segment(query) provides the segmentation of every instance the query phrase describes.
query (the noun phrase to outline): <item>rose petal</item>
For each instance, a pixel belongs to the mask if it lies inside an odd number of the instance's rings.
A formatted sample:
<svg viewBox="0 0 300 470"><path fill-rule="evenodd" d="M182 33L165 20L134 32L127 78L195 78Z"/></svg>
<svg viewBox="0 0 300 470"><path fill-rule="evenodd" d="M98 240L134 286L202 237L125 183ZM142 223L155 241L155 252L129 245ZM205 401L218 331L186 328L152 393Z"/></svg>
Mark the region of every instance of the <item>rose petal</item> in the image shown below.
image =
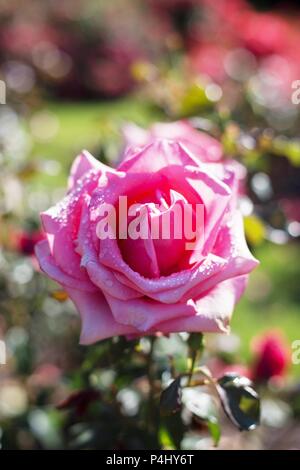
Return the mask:
<svg viewBox="0 0 300 470"><path fill-rule="evenodd" d="M110 311L110 309L104 297L100 292L92 294L83 293L73 289L68 288L67 291L70 297L75 304L80 313L82 323L81 330L80 343L84 345L88 345L107 338L120 335L127 335L136 334L137 330L133 327L120 324L115 321Z"/></svg>
<svg viewBox="0 0 300 470"><path fill-rule="evenodd" d="M85 280L80 280L76 278L70 276L60 269L57 265L55 261L50 252L49 245L47 240L44 240L37 243L35 247L35 251L41 270L54 280L59 283L64 287L70 287L82 291L91 292L95 292L97 289L90 281L89 279Z"/></svg>
<svg viewBox="0 0 300 470"><path fill-rule="evenodd" d="M247 276L241 276L234 279L225 281L217 285L200 299L196 301L197 314L194 316L167 321L155 326L155 330L163 333L180 332L216 332L229 333L229 322L236 303L242 294L246 286Z"/></svg>
<svg viewBox="0 0 300 470"><path fill-rule="evenodd" d="M79 179L83 177L85 173L86 173L93 169L100 171L100 170L103 165L90 154L87 150L83 150L80 155L76 157L73 163L70 171L70 175L68 181L68 187L71 191L76 185Z"/></svg>
<svg viewBox="0 0 300 470"><path fill-rule="evenodd" d="M204 162L216 161L220 161L222 157L222 147L217 140L205 133L197 130L189 123L186 121L179 121L171 123L156 123L147 131L134 124L130 123L126 124L123 128L123 133L127 146L141 147L157 139L168 139L183 143L189 150L193 152L195 156Z"/></svg>
<svg viewBox="0 0 300 470"><path fill-rule="evenodd" d="M227 261L214 255L209 255L204 261L191 268L171 275L166 277L161 277L157 281L149 279L136 279L136 283L129 281L130 274L126 277L120 273L115 273L115 277L126 286L137 289L137 291L155 300L165 303L170 304L181 301L185 301L193 297L187 294L192 288L199 291L199 286L205 285L211 277L223 270Z"/></svg>
<svg viewBox="0 0 300 470"><path fill-rule="evenodd" d="M186 292L182 299L183 300L190 298L196 298L219 283L229 279L250 273L260 262L250 253L245 237L242 215L237 210L232 214L228 215L229 221L224 225L220 229L213 252L223 260L224 260L223 269L216 271L204 282L194 286Z"/></svg>
<svg viewBox="0 0 300 470"><path fill-rule="evenodd" d="M177 303L170 305L164 305L159 302L154 301L145 297L140 299L135 299L128 301L122 301L105 293L106 299L110 307L115 320L119 323L132 326L140 331L144 331L145 332L160 322L180 317L191 316L195 315L196 311L194 302L191 300L185 303Z"/></svg>
<svg viewBox="0 0 300 470"><path fill-rule="evenodd" d="M58 266L67 274L73 277L84 280L88 280L85 271L80 269L80 257L75 250L83 206L86 202L86 198L92 193L102 179L106 179L106 173L113 173L111 169L102 164L97 165L95 159L91 156L89 157L84 153L77 158L77 163L74 170L73 180L80 175L81 170L91 168L86 172L84 171L83 175L80 179L76 179L76 185L61 202L41 214L42 221L44 230L47 235L51 252ZM91 167L91 159L93 159L93 166Z"/></svg>
<svg viewBox="0 0 300 470"><path fill-rule="evenodd" d="M104 292L113 296L120 300L126 301L137 298L142 297L142 294L141 294L135 290L128 287L121 283L115 276L113 272L108 269L104 266L96 262L92 261L86 261L84 265L92 282Z"/></svg>
<svg viewBox="0 0 300 470"><path fill-rule="evenodd" d="M168 140L156 140L151 143L142 149L134 156L122 162L121 163L118 168L119 171L124 171L127 173L150 173L157 172L163 168L173 165L197 165L197 159L190 153L179 143Z"/></svg>

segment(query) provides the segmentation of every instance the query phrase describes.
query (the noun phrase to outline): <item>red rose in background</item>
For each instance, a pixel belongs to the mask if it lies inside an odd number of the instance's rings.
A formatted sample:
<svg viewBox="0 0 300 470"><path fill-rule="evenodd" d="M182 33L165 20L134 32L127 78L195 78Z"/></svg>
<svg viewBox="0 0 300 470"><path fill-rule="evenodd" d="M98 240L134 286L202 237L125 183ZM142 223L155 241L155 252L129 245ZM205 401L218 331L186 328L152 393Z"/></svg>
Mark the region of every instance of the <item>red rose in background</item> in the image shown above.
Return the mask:
<svg viewBox="0 0 300 470"><path fill-rule="evenodd" d="M36 244L40 241L46 238L43 232L39 230L31 232L27 231L23 230L25 231L20 231L16 236L16 243L15 241L16 250L20 252L21 254L29 256L34 255L34 249Z"/></svg>
<svg viewBox="0 0 300 470"><path fill-rule="evenodd" d="M282 377L286 374L289 362L290 362L290 354L289 349L285 341L280 332L275 331L271 331L254 340L254 349L256 356L253 366L253 379L262 382L274 378Z"/></svg>

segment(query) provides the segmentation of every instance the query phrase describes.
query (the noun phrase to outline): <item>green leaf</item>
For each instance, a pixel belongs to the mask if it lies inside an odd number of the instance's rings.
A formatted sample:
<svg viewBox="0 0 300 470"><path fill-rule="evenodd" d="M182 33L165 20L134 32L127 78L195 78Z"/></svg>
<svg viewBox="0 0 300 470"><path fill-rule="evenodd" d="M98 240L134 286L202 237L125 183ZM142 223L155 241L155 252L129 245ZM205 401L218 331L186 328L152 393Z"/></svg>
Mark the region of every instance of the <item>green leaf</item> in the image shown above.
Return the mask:
<svg viewBox="0 0 300 470"><path fill-rule="evenodd" d="M161 413L165 415L172 414L178 412L181 408L182 400L182 396L181 379L182 378L178 377L162 392L160 400L160 405Z"/></svg>
<svg viewBox="0 0 300 470"><path fill-rule="evenodd" d="M159 430L159 438L160 442L162 445L163 449L174 450L175 450L174 444L169 432L165 427L161 426Z"/></svg>
<svg viewBox="0 0 300 470"><path fill-rule="evenodd" d="M204 108L213 106L210 101L209 101L205 93L205 87L197 83L193 83L186 91L185 95L184 95L180 104L180 114L183 116L191 116L196 114Z"/></svg>
<svg viewBox="0 0 300 470"><path fill-rule="evenodd" d="M221 436L221 430L220 425L216 417L215 417L212 416L207 419L207 425L211 436L214 442L214 446L218 446Z"/></svg>
<svg viewBox="0 0 300 470"><path fill-rule="evenodd" d="M262 243L266 235L266 228L262 220L256 216L255 215L251 215L244 218L244 226L247 240L248 240L251 245L256 246Z"/></svg>
<svg viewBox="0 0 300 470"><path fill-rule="evenodd" d="M258 394L252 387L252 383L248 378L240 376L234 373L228 373L218 380L217 388L222 405L225 412L231 421L241 430L247 430L247 431L255 429L259 423L260 419L260 400Z"/></svg>
<svg viewBox="0 0 300 470"><path fill-rule="evenodd" d="M175 413L167 415L161 416L160 425L168 434L168 438L172 444L167 446L169 448L180 449L181 442L186 431L186 426L182 419L180 413ZM161 438L160 443L163 444L165 443Z"/></svg>

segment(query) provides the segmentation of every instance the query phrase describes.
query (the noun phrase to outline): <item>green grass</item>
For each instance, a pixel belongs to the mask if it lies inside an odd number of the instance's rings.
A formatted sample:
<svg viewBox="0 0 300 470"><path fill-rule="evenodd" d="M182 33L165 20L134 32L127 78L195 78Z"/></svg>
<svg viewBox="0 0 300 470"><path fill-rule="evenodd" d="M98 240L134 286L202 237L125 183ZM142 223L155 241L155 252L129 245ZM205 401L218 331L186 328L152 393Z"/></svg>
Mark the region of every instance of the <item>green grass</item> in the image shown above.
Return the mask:
<svg viewBox="0 0 300 470"><path fill-rule="evenodd" d="M77 103L66 103L50 102L37 112L45 110L55 116L58 121L58 131L52 139L45 142L34 139L32 152L30 157L33 162L41 159L56 160L62 164L62 173L55 178L45 175L38 174L30 181L35 187L64 185L70 165L75 157L82 149L86 149L98 157L102 146L111 158L116 158L121 144L120 135L120 129L125 122L132 121L142 126L146 126L156 119L161 118L159 111L152 106L138 100L128 98L122 100L109 102Z"/></svg>
<svg viewBox="0 0 300 470"><path fill-rule="evenodd" d="M56 103L50 103L46 108L55 114L59 120L60 126L58 134L50 147L43 145L43 148L36 148L50 154L56 148L62 158L66 158L65 152L72 150L77 153L81 148L86 147L92 148L97 146L111 134L116 134L118 128L126 121L134 121L141 125L147 125L153 118L154 112L150 105L146 106L136 100L125 99L120 101L110 102L88 103L67 103L60 105Z"/></svg>

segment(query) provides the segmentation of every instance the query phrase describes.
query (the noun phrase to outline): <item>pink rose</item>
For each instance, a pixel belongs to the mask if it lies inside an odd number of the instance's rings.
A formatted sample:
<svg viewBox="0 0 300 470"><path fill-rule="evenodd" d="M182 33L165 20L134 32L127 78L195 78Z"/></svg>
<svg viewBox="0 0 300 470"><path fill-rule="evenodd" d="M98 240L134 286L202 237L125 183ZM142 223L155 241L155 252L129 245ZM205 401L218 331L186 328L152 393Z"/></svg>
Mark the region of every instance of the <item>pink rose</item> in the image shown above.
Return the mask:
<svg viewBox="0 0 300 470"><path fill-rule="evenodd" d="M185 331L192 332L227 332L231 315L235 304L244 290L248 273L258 264L249 251L245 241L242 217L236 208L236 176L234 170L221 164L203 163L205 152L209 152L209 143L216 145L207 135L207 145L195 149L195 154L176 140L156 140L136 151L129 149L116 171L97 161L86 151L76 158L71 171L68 194L61 202L42 214L43 225L49 240L40 242L35 249L42 270L62 285L78 308L82 321L81 344L88 344L116 335L142 336L160 332L165 333ZM199 204L204 206L204 226L198 227L202 234L195 250L186 250L186 239L169 238L127 239L99 238L97 229L100 218L99 212L105 202L119 210L119 196L126 196L131 203L138 203L146 212L146 224L156 218L160 221L165 212L188 205L193 209ZM164 209L158 210L153 204L159 204Z"/></svg>

